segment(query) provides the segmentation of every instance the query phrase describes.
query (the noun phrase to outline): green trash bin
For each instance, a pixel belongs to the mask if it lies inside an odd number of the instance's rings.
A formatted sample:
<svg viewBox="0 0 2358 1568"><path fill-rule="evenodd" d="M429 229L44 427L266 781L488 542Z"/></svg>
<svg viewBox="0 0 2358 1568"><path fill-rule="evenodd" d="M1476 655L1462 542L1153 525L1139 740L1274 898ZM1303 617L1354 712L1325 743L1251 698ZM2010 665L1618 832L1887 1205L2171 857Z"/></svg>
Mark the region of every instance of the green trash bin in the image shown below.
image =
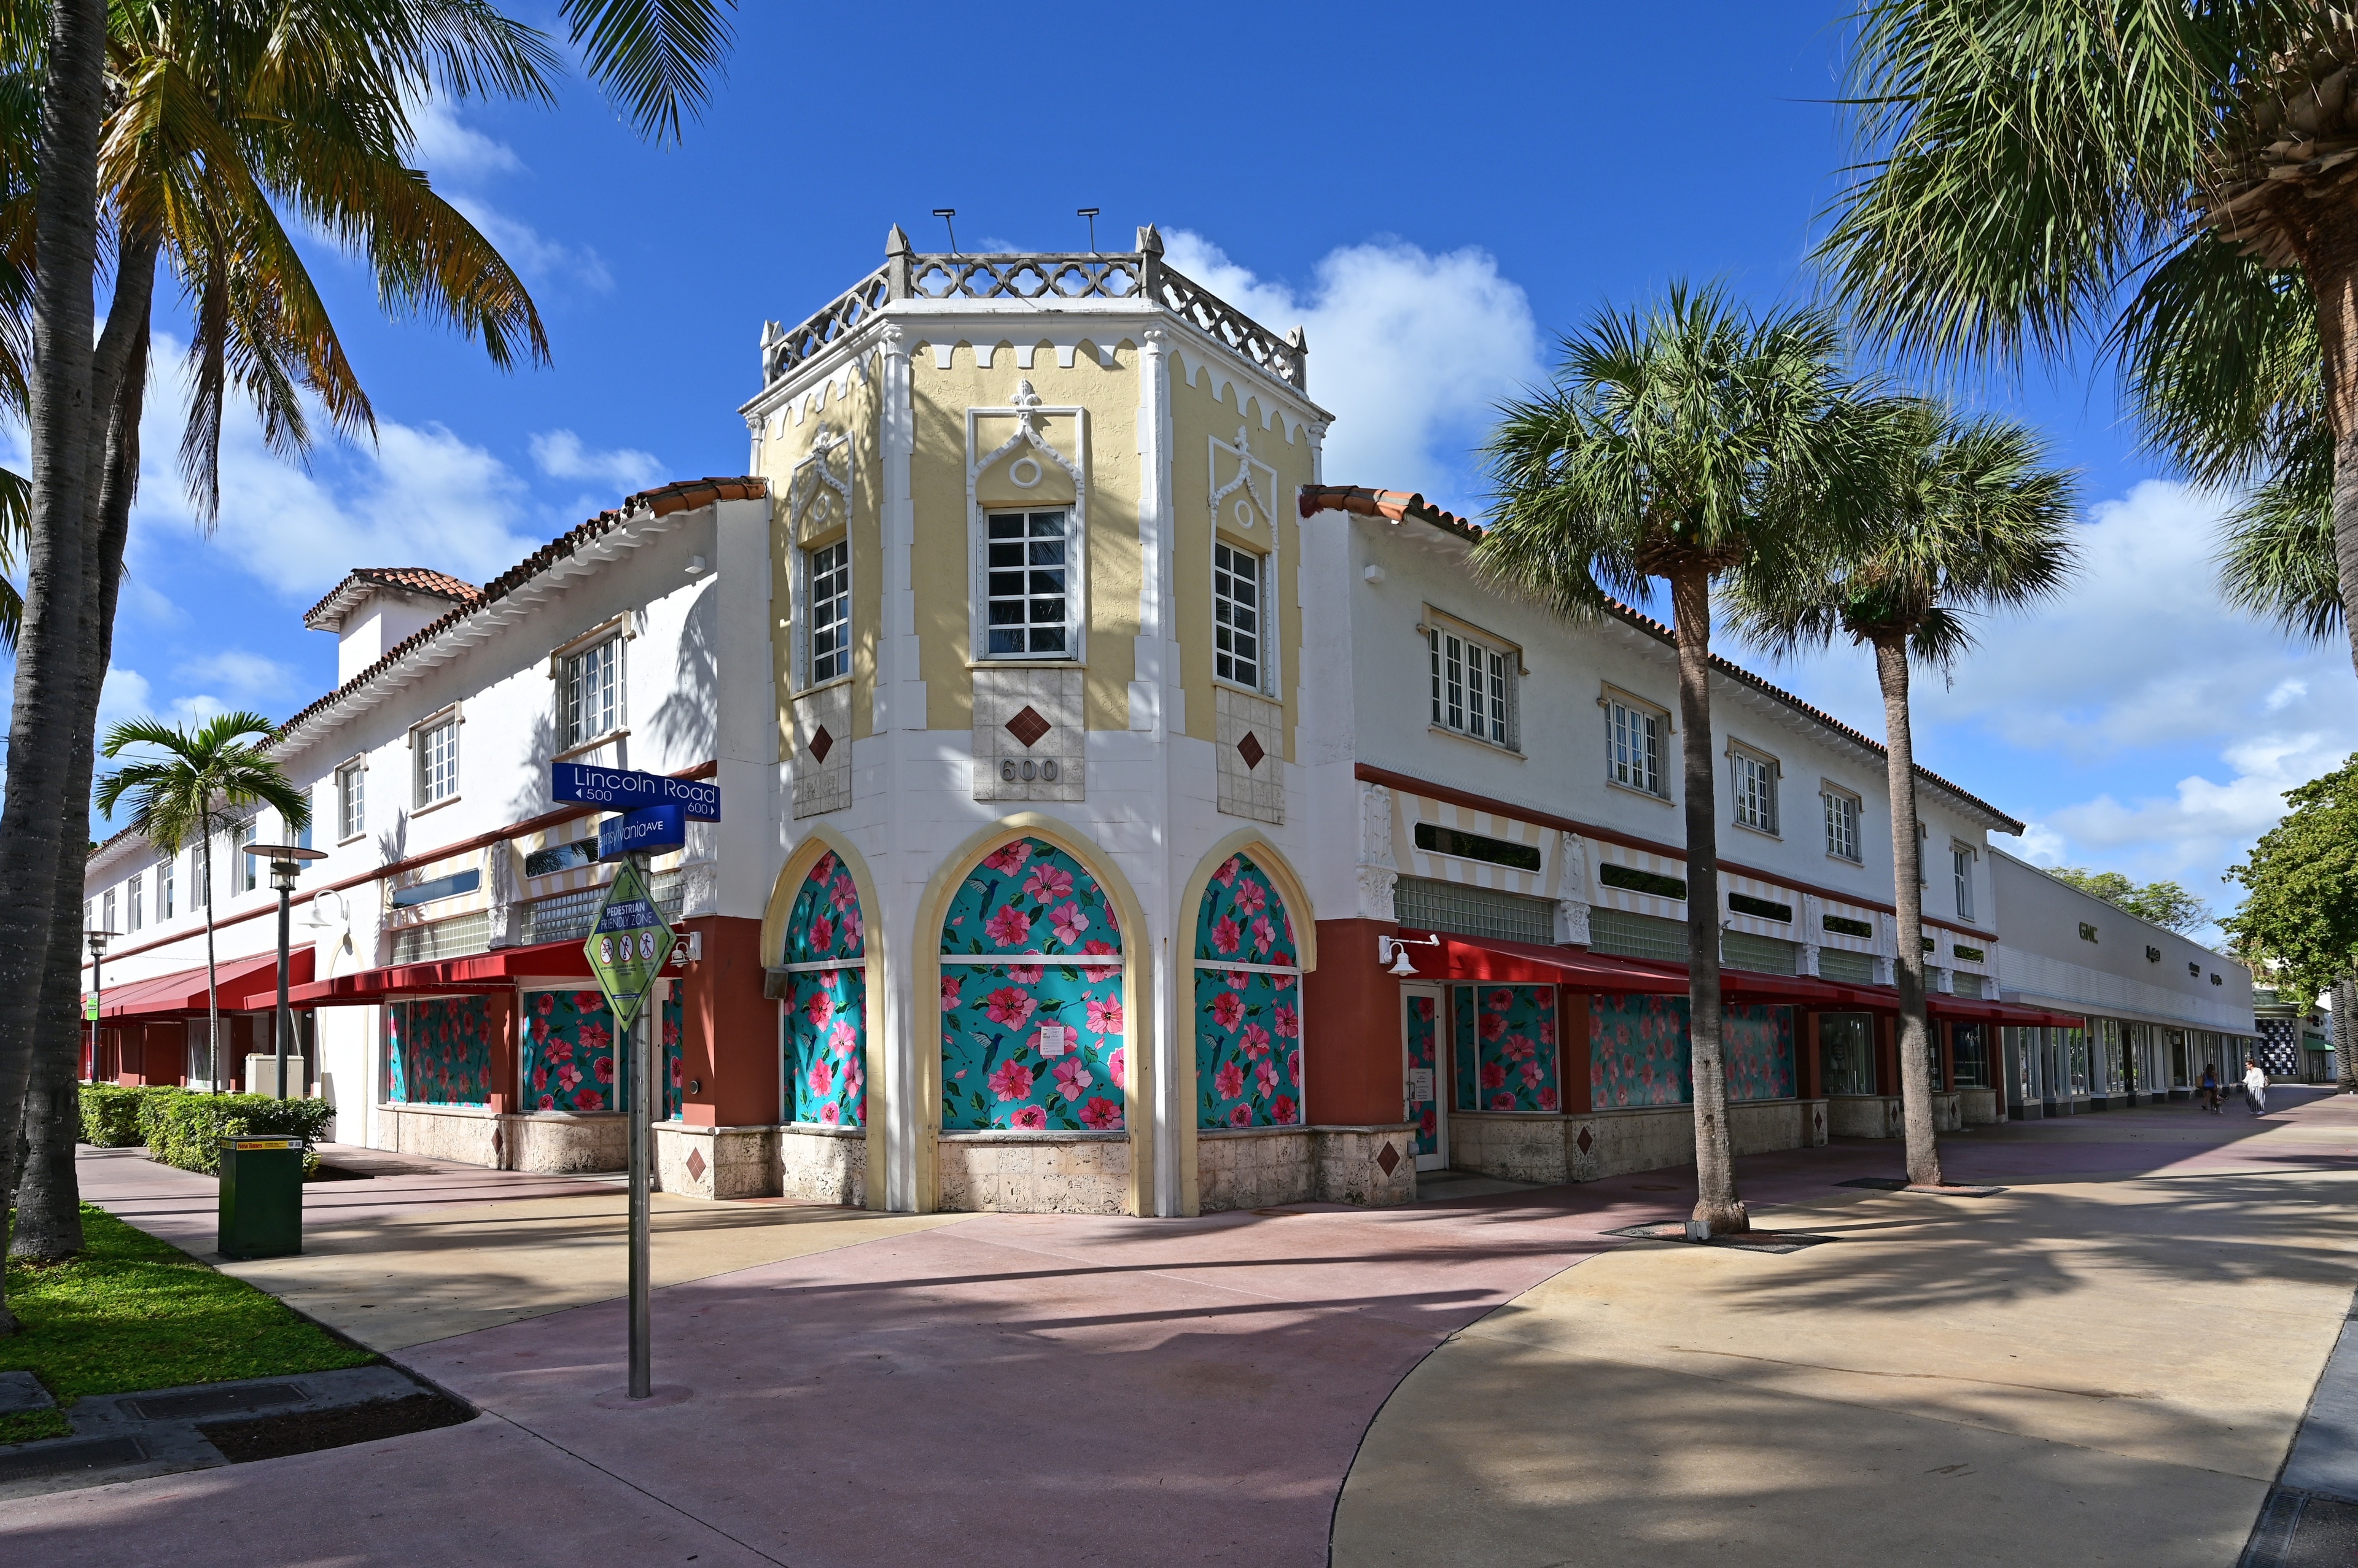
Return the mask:
<svg viewBox="0 0 2358 1568"><path fill-rule="evenodd" d="M302 1190L308 1144L300 1137L250 1135L222 1138L220 1147L218 1252L226 1259L249 1260L301 1253Z"/></svg>

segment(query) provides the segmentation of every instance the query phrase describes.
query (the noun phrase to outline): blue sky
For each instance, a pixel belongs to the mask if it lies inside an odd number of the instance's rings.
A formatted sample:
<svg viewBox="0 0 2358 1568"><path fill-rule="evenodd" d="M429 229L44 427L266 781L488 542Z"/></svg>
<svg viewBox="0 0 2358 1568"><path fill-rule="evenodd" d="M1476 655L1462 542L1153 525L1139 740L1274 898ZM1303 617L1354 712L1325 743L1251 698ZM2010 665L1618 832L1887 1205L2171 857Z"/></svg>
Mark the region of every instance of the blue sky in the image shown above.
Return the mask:
<svg viewBox="0 0 2358 1568"><path fill-rule="evenodd" d="M1844 1L1833 5L1325 6L1008 12L911 4L890 14L759 5L744 14L726 88L679 148L648 147L577 82L556 109L439 103L423 107L419 160L527 275L554 338L554 367L503 375L447 331L382 318L365 276L321 246L316 270L382 423L374 448L321 448L305 469L264 453L249 424L231 432L220 530L200 535L170 469L180 391L160 373L108 712L177 714L228 704L287 714L333 684L333 640L301 629L299 612L353 565L425 565L480 581L626 492L670 478L741 470L762 320L806 317L876 265L896 220L924 250L945 247L935 207L956 206L962 248L1080 249L1089 205L1104 248L1126 248L1138 223L1160 223L1179 265L1276 328L1308 326L1312 393L1337 412L1328 478L1410 489L1476 514L1483 500L1470 457L1491 403L1541 372L1556 333L1679 276L1716 277L1761 303L1811 293L1810 241L1846 154L1835 113ZM2104 366L2082 363L1969 393L2039 424L2085 480L2089 570L2071 597L2033 620L1989 627L1985 652L1919 703L1921 759L2030 823L2033 856L2178 879L2220 903L2219 873L2275 816L2277 793L2358 748L2358 682L2334 650L2299 649L2220 609L2207 557L2219 502L2186 492L2137 453ZM1728 649L1872 733L1881 726L1867 661L1848 652L1783 667Z"/></svg>

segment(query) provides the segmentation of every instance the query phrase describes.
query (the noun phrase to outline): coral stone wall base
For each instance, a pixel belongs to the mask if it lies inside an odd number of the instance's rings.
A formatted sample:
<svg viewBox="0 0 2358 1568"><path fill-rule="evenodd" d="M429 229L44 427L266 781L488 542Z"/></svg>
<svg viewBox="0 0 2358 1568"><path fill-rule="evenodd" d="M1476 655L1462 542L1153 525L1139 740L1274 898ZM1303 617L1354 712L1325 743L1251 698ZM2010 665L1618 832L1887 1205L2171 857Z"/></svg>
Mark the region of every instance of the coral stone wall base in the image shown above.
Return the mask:
<svg viewBox="0 0 2358 1568"><path fill-rule="evenodd" d="M498 1113L482 1107L381 1103L377 1108L377 1130L391 1151L534 1174L620 1171L627 1167L627 1134L624 1117L619 1113Z"/></svg>
<svg viewBox="0 0 2358 1568"><path fill-rule="evenodd" d="M395 1152L494 1168L509 1168L504 1153L511 1146L501 1123L514 1119L481 1107L432 1106L386 1102L377 1107L379 1136L390 1139L386 1146Z"/></svg>
<svg viewBox="0 0 2358 1568"><path fill-rule="evenodd" d="M727 1199L777 1195L778 1190L774 1144L779 1130L770 1126L708 1127L668 1121L655 1125L654 1152L657 1184L666 1193L711 1199Z"/></svg>
<svg viewBox="0 0 2358 1568"><path fill-rule="evenodd" d="M1681 1105L1555 1116L1453 1112L1449 1121L1451 1166L1502 1179L1550 1184L1596 1180L1612 1175L1693 1164L1694 1147L1693 1107ZM1782 1100L1730 1106L1729 1130L1733 1152L1739 1156L1823 1145L1828 1136L1826 1100Z"/></svg>
<svg viewBox="0 0 2358 1568"><path fill-rule="evenodd" d="M868 1206L867 1182L868 1142L865 1129L797 1124L777 1128L770 1153L774 1161L768 1191L790 1199L860 1207Z"/></svg>
<svg viewBox="0 0 2358 1568"><path fill-rule="evenodd" d="M1315 1191L1315 1134L1309 1129L1298 1126L1237 1130L1203 1130L1196 1135L1198 1211L1205 1213L1260 1207L1309 1200Z"/></svg>
<svg viewBox="0 0 2358 1568"><path fill-rule="evenodd" d="M1451 1167L1506 1180L1557 1185L1572 1179L1570 1155L1577 1152L1566 1138L1566 1119L1561 1117L1452 1112L1448 1122L1449 1157Z"/></svg>
<svg viewBox="0 0 2358 1568"><path fill-rule="evenodd" d="M1966 1087L1956 1091L1962 1125L1969 1127L1996 1124L2005 1119L1999 1111L1996 1089Z"/></svg>
<svg viewBox="0 0 2358 1568"><path fill-rule="evenodd" d="M940 1134L937 1146L938 1208L946 1211L1114 1215L1130 1212L1131 1143L1128 1133L1035 1133L993 1132Z"/></svg>
<svg viewBox="0 0 2358 1568"><path fill-rule="evenodd" d="M1365 1126L1324 1126L1312 1128L1315 1197L1317 1201L1388 1207L1415 1202L1417 1188L1412 1141L1416 1125L1405 1123Z"/></svg>
<svg viewBox="0 0 2358 1568"><path fill-rule="evenodd" d="M1829 1130L1833 1136L1878 1140L1904 1138L1903 1107L1898 1096L1832 1096L1828 1102Z"/></svg>

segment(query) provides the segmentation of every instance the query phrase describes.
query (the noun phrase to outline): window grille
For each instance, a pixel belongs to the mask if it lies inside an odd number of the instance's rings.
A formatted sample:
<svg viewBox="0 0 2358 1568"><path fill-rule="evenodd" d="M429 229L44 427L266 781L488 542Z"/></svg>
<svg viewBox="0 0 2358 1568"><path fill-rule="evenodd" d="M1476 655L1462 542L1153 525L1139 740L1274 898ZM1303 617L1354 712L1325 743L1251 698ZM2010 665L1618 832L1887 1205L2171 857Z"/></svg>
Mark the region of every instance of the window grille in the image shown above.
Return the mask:
<svg viewBox="0 0 2358 1568"><path fill-rule="evenodd" d="M1738 750L1731 757L1735 801L1735 822L1770 835L1779 832L1776 766L1774 762Z"/></svg>
<svg viewBox="0 0 2358 1568"><path fill-rule="evenodd" d="M1829 790L1823 795L1827 854L1856 863L1862 860L1860 843L1860 803L1856 797Z"/></svg>
<svg viewBox="0 0 2358 1568"><path fill-rule="evenodd" d="M1726 968L1788 976L1799 973L1800 945L1787 940L1737 931L1722 932L1722 962Z"/></svg>
<svg viewBox="0 0 2358 1568"><path fill-rule="evenodd" d="M986 587L988 633L987 652L990 657L1067 657L1070 654L1069 546L1067 514L1063 510L995 514L988 518Z"/></svg>
<svg viewBox="0 0 2358 1568"><path fill-rule="evenodd" d="M1821 979L1839 983L1858 984L1877 984L1877 961L1874 956L1844 949L1826 947L1820 950L1819 974Z"/></svg>
<svg viewBox="0 0 2358 1568"><path fill-rule="evenodd" d="M595 887L551 896L522 906L518 941L523 945L579 941L588 937L608 890ZM649 890L659 913L670 923L679 920L684 903L684 878L678 870L656 872L649 880Z"/></svg>
<svg viewBox="0 0 2358 1568"><path fill-rule="evenodd" d="M1971 921L1974 917L1973 880L1972 876L1974 851L1963 846L1952 846L1952 867L1954 881L1955 904L1959 919Z"/></svg>
<svg viewBox="0 0 2358 1568"><path fill-rule="evenodd" d="M1262 611L1265 557L1222 543L1216 543L1214 556L1214 643L1217 676L1256 690L1262 689Z"/></svg>
<svg viewBox="0 0 2358 1568"><path fill-rule="evenodd" d="M1433 724L1442 728L1511 750L1518 746L1513 676L1520 655L1437 627L1428 631Z"/></svg>
<svg viewBox="0 0 2358 1568"><path fill-rule="evenodd" d="M1687 962L1691 951L1687 923L1602 907L1592 907L1589 918L1592 952L1676 963Z"/></svg>
<svg viewBox="0 0 2358 1568"><path fill-rule="evenodd" d="M416 803L420 807L457 795L459 785L459 723L454 717L420 730L416 737Z"/></svg>
<svg viewBox="0 0 2358 1568"><path fill-rule="evenodd" d="M849 674L850 600L849 539L805 553L806 620L806 681L813 686Z"/></svg>
<svg viewBox="0 0 2358 1568"><path fill-rule="evenodd" d="M618 634L564 657L563 664L563 745L569 749L622 729L625 723L622 682L622 637Z"/></svg>
<svg viewBox="0 0 2358 1568"><path fill-rule="evenodd" d="M479 911L440 921L401 929L393 934L391 964L427 962L482 953L489 949L489 911Z"/></svg>
<svg viewBox="0 0 2358 1568"><path fill-rule="evenodd" d="M1401 877L1395 883L1395 920L1405 928L1540 944L1554 943L1554 906L1552 901L1444 881Z"/></svg>
<svg viewBox="0 0 2358 1568"><path fill-rule="evenodd" d="M1960 997L1979 1000L1985 996L1984 977L1975 974L1953 973L1952 979L1954 993Z"/></svg>
<svg viewBox="0 0 2358 1568"><path fill-rule="evenodd" d="M1662 781L1660 750L1661 715L1629 706L1618 700L1608 699L1609 756L1609 778L1616 783L1658 795L1666 795Z"/></svg>

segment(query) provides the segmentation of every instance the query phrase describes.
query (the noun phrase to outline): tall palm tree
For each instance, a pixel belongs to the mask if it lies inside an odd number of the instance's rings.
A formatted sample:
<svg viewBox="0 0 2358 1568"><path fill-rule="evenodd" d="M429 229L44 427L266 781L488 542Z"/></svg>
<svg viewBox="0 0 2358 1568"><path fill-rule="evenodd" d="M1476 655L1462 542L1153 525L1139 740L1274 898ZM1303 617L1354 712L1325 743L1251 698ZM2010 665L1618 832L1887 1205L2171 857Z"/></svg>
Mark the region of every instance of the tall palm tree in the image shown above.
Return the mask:
<svg viewBox="0 0 2358 1568"><path fill-rule="evenodd" d="M2196 480L2269 488L2232 522L2225 549L2230 596L2305 630L2342 628L2358 663L2358 624L2334 611L2320 624L2319 583L2331 576L2336 606L2358 596L2358 19L2307 0L1871 0L1857 31L1851 94L1865 154L1823 250L1860 322L1910 354L1952 364L2018 364L2028 349L2054 355L2097 338L2125 354L2129 403L2151 443Z"/></svg>
<svg viewBox="0 0 2358 1568"><path fill-rule="evenodd" d="M2074 477L2050 465L2044 443L2031 429L2001 418L1965 419L1932 401L1879 398L1862 413L1880 427L1880 438L1861 444L1873 468L1855 483L1873 497L1866 533L1846 549L1779 558L1777 570L1747 573L1733 597L1734 623L1740 633L1781 653L1826 645L1839 633L1874 655L1886 713L1887 787L1891 805L1900 1026L1899 1053L1908 1177L1912 1184L1938 1186L1942 1181L1931 1102L1930 1044L1922 933L1922 844L1916 801L1910 696L1911 662L1947 671L1972 643L1971 618L1993 611L2018 609L2058 591L2073 568Z"/></svg>
<svg viewBox="0 0 2358 1568"><path fill-rule="evenodd" d="M277 727L259 712L241 711L219 714L194 731L147 719L118 722L109 729L102 751L110 760L133 748L146 748L149 754L106 773L96 786L99 809L109 816L127 799L132 810L127 825L168 856L192 838L199 847L198 886L205 913L210 1065L209 1077L218 1092L219 1022L211 847L217 826L238 817L238 807L266 806L276 811L289 832L298 832L310 823L309 797L293 784L265 749Z"/></svg>
<svg viewBox="0 0 2358 1568"><path fill-rule="evenodd" d="M1654 304L1624 314L1603 309L1565 342L1552 385L1505 407L1485 449L1498 502L1495 523L1475 554L1480 568L1536 593L1566 616L1589 620L1607 611L1611 596L1640 597L1652 578L1667 580L1675 619L1682 746L1690 953L1690 1021L1698 1192L1693 1217L1719 1234L1749 1228L1731 1163L1722 1038L1714 771L1709 686L1713 583L1774 566L1798 547L1840 542L1849 513L1831 487L1859 465L1843 460L1853 437L1834 321L1819 309L1749 314L1717 288L1674 286Z"/></svg>

